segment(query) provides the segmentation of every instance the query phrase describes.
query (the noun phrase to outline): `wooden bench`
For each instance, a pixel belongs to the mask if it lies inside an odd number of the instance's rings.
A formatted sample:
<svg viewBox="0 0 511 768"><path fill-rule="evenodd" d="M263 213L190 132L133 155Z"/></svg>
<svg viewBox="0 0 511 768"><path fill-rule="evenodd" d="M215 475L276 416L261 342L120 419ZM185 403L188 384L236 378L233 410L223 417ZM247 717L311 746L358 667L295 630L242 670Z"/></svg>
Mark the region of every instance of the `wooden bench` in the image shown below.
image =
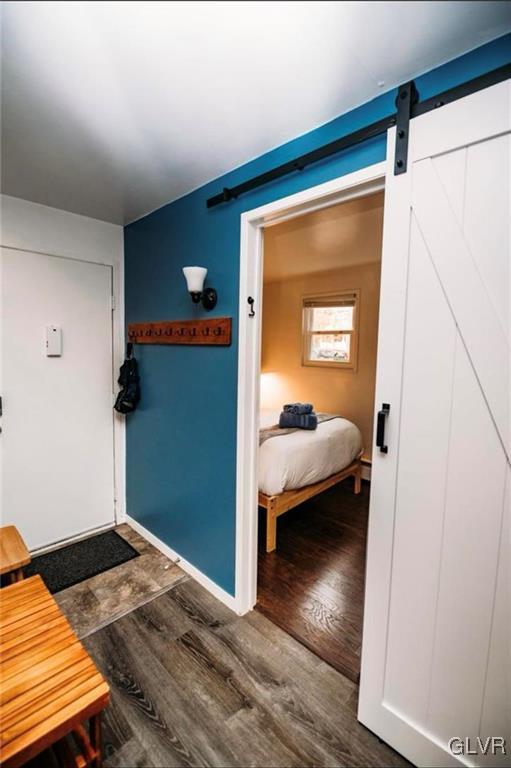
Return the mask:
<svg viewBox="0 0 511 768"><path fill-rule="evenodd" d="M20 534L15 526L12 525L0 527L0 576L8 575L11 582L16 582L23 579L23 567L29 564L31 560L30 554Z"/></svg>
<svg viewBox="0 0 511 768"><path fill-rule="evenodd" d="M109 698L109 687L71 628L69 623L39 576L34 576L0 589L0 758L4 768L17 768L53 745L55 754L66 767L84 768L89 765L97 767L101 765L101 712L107 705ZM73 750L69 745L69 739L74 739ZM83 726L89 720L88 729Z"/></svg>

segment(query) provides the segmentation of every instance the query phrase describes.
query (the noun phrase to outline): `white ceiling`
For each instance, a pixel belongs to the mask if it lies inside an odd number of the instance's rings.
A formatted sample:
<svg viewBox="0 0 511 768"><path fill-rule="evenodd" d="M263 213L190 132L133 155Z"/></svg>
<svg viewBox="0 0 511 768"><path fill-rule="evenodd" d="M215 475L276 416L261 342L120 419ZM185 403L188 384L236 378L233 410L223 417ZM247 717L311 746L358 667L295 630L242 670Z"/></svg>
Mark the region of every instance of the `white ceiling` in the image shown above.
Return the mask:
<svg viewBox="0 0 511 768"><path fill-rule="evenodd" d="M313 2L3 2L2 7L2 121L3 191L11 195L117 223L127 223L276 146L315 127L394 86L511 30L511 2Z"/></svg>
<svg viewBox="0 0 511 768"><path fill-rule="evenodd" d="M369 196L362 197L326 208L268 227L264 231L264 282L267 283L320 272L335 271L343 268L376 262L381 259L384 193L380 192Z"/></svg>

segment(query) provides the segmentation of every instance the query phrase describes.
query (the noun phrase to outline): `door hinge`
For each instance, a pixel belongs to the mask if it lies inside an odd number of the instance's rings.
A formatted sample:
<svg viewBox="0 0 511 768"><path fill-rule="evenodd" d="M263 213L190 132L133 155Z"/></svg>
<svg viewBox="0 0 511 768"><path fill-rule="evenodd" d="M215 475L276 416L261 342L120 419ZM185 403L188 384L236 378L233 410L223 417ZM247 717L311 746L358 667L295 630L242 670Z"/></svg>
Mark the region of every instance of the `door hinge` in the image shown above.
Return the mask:
<svg viewBox="0 0 511 768"><path fill-rule="evenodd" d="M410 121L412 106L417 103L419 96L414 81L410 81L400 86L396 100L397 113L396 118L396 135L395 154L394 175L398 175L407 172L408 148Z"/></svg>
<svg viewBox="0 0 511 768"><path fill-rule="evenodd" d="M115 295L112 294L111 297L111 307L112 311L116 309L116 304Z"/></svg>

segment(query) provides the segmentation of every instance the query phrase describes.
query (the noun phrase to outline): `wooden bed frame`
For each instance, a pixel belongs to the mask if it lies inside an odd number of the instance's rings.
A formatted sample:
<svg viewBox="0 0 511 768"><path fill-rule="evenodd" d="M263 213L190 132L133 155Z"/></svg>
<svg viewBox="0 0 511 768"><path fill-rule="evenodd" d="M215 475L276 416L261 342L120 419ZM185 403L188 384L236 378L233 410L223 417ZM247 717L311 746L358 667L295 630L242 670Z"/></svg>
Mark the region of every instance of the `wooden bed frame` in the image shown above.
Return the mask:
<svg viewBox="0 0 511 768"><path fill-rule="evenodd" d="M349 477L354 476L354 494L360 493L361 487L361 453L356 460L340 472L334 474L319 482L294 490L285 491L277 495L268 496L259 491L258 500L259 506L264 507L267 511L266 544L266 551L270 552L276 550L277 518L282 514Z"/></svg>

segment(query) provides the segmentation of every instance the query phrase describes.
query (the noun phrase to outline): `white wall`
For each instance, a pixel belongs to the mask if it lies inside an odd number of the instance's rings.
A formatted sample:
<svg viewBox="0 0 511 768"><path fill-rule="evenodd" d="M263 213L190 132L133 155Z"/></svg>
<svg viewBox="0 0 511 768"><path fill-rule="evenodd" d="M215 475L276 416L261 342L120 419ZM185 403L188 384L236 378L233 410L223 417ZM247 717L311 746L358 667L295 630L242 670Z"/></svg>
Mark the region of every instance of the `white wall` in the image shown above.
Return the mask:
<svg viewBox="0 0 511 768"><path fill-rule="evenodd" d="M1 217L1 242L3 246L102 263L115 266L123 263L123 227L117 225L60 210L6 195L0 195Z"/></svg>
<svg viewBox="0 0 511 768"><path fill-rule="evenodd" d="M6 195L0 195L0 246L104 264L113 267L113 289L115 300L113 317L114 376L124 359L124 252L123 227ZM125 445L124 416L115 418L115 460L116 516L118 521L124 519L125 511Z"/></svg>

